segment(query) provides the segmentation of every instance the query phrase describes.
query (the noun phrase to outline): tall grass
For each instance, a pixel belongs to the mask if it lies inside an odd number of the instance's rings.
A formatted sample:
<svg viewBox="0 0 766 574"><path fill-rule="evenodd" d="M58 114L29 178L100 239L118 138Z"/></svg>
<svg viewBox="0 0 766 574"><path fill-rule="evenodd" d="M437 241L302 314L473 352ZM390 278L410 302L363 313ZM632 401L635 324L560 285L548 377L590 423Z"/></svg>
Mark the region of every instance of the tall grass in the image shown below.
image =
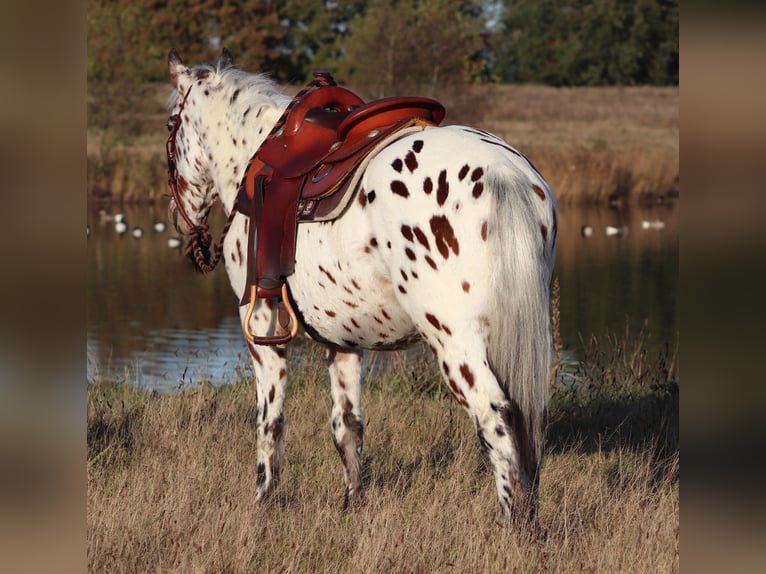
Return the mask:
<svg viewBox="0 0 766 574"><path fill-rule="evenodd" d="M253 503L255 475L255 388L246 379L237 385L202 384L171 395L160 395L125 384L97 383L88 386L88 560L90 570L114 572L447 572L678 571L678 511L677 374L668 354L653 360L641 351L641 340L609 339L592 343L580 364L561 368L553 393L549 447L542 471L539 539L501 525L492 474L468 418L441 389L438 371L422 353L397 354L384 365L383 355L374 355L365 376L364 408L367 425L365 452L367 503L361 510L342 512L343 476L329 433L330 396L324 363L317 348L310 345L293 369L286 405L286 464L274 497L264 504Z"/></svg>

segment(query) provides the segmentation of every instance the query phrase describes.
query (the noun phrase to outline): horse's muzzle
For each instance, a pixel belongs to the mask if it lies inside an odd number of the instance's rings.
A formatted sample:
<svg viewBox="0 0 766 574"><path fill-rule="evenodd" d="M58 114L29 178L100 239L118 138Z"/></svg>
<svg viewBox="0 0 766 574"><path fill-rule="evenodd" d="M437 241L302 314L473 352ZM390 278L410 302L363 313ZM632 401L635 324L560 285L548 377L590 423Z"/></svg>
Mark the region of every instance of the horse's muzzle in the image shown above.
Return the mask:
<svg viewBox="0 0 766 574"><path fill-rule="evenodd" d="M168 206L168 219L171 221L173 226L179 234L186 235L190 235L192 231L188 226L183 218L179 217L179 211L174 199L171 199Z"/></svg>

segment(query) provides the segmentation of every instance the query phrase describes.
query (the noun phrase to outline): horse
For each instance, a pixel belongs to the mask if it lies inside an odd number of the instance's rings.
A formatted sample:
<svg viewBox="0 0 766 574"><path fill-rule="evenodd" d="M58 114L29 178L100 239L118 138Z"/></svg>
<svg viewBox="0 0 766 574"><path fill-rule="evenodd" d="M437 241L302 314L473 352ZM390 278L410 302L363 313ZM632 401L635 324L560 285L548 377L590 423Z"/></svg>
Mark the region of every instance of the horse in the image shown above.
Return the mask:
<svg viewBox="0 0 766 574"><path fill-rule="evenodd" d="M396 350L423 339L437 359L447 390L472 420L481 446L491 462L503 520L536 519L552 351L550 292L557 233L557 204L549 185L527 157L491 133L469 126L424 127L384 146L367 164L354 187L354 198L344 212L333 221L300 223L297 233L294 272L285 281L305 334L326 346L332 401L330 423L332 438L342 463L345 488L343 508L363 504L362 457L364 422L362 407L361 367L364 350ZM246 288L249 218L233 209L247 163L292 100L267 75L238 70L228 49L214 63L186 66L174 48L167 59L172 90L169 102L174 194L168 214L181 235L205 229L210 208L218 201L229 218L222 246L223 259L235 296L242 297ZM248 341L257 395L257 469L255 499L264 500L275 490L284 455L284 402L287 379L286 345L257 345ZM273 302L259 299L250 317L240 306L241 319L253 333L271 334L284 328Z"/></svg>

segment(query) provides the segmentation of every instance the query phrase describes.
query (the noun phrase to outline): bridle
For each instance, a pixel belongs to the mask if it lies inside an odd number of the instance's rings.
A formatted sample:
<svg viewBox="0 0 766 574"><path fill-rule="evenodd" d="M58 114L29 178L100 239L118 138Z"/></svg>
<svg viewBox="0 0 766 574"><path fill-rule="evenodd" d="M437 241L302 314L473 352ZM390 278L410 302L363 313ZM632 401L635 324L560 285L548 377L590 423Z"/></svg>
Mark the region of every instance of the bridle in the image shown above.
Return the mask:
<svg viewBox="0 0 766 574"><path fill-rule="evenodd" d="M178 174L175 160L176 156L176 136L181 124L181 114L191 90L190 86L181 102L178 112L170 117L169 121L172 125L166 144L166 151L168 167L168 185L177 210L190 230L191 239L185 248L184 253L191 256L198 268L204 273L210 273L219 262L223 253L223 242L229 230L237 211L235 203L227 219L218 244L213 243L207 223L195 224L188 215L182 204L178 187ZM209 256L212 250L212 257Z"/></svg>

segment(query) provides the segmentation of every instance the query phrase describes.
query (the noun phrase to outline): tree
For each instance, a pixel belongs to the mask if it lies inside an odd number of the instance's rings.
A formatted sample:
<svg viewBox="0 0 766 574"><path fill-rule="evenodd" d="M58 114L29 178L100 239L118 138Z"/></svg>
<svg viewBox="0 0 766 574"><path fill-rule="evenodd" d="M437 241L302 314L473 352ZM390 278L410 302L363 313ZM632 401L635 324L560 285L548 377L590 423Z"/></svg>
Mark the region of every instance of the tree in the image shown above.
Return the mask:
<svg viewBox="0 0 766 574"><path fill-rule="evenodd" d="M349 32L349 24L368 4L367 0L277 0L277 8L287 32L286 45L295 75L292 80L303 82L310 78L314 70L335 68L339 59L342 55L342 42Z"/></svg>
<svg viewBox="0 0 766 574"><path fill-rule="evenodd" d="M504 19L503 39L498 60L498 73L506 81L538 82L555 85L676 84L678 80L678 0L518 0L507 7Z"/></svg>
<svg viewBox="0 0 766 574"><path fill-rule="evenodd" d="M433 96L442 91L445 85L466 84L479 79L486 64L478 57L484 47L480 14L475 3L458 0L422 0L415 2L403 0L371 0L365 12L359 14L351 23L351 33L341 44L344 50L341 69L356 84L362 86L372 97L382 97L412 91L425 95Z"/></svg>

